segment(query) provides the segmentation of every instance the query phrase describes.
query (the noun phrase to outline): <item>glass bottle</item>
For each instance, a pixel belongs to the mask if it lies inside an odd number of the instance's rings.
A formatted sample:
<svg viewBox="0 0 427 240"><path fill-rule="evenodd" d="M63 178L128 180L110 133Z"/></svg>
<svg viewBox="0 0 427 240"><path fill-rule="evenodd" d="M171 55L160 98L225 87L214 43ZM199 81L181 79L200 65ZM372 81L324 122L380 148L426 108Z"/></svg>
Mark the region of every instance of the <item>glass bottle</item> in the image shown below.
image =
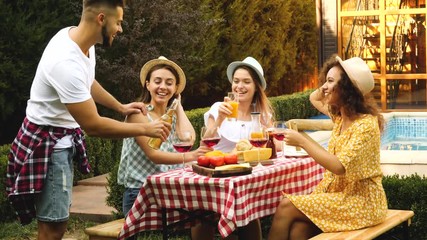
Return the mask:
<svg viewBox="0 0 427 240"><path fill-rule="evenodd" d="M176 112L176 109L178 105L178 99L174 99L172 103L165 114L161 116L160 120L170 123L172 123L173 116ZM148 141L148 145L152 148L156 150L158 150L160 147L162 143L162 140L159 138L150 138Z"/></svg>
<svg viewBox="0 0 427 240"><path fill-rule="evenodd" d="M267 133L263 127L261 123L260 118L261 114L258 112L252 112L251 115L251 122L252 126L251 127L251 131L249 137L249 141L253 147L257 148L257 155L258 155L257 159L258 163L257 165L258 167L262 167L260 156L260 148L261 148L267 143L268 139Z"/></svg>
<svg viewBox="0 0 427 240"><path fill-rule="evenodd" d="M262 126L260 116L260 112L251 112L251 132L261 132L262 130Z"/></svg>

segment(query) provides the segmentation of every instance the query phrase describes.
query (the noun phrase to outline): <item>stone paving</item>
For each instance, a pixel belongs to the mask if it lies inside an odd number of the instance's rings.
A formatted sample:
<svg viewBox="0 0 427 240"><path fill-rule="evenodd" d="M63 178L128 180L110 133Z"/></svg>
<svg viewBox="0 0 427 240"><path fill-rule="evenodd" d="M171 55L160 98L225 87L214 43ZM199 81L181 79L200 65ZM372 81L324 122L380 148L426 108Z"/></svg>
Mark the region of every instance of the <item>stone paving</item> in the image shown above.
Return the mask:
<svg viewBox="0 0 427 240"><path fill-rule="evenodd" d="M104 174L99 176L79 181L77 185L73 187L72 205L70 212L71 216L77 216L83 219L96 222L102 222L111 221L113 218L112 212L116 210L106 204L106 197L108 196L107 189L107 178L108 174Z"/></svg>

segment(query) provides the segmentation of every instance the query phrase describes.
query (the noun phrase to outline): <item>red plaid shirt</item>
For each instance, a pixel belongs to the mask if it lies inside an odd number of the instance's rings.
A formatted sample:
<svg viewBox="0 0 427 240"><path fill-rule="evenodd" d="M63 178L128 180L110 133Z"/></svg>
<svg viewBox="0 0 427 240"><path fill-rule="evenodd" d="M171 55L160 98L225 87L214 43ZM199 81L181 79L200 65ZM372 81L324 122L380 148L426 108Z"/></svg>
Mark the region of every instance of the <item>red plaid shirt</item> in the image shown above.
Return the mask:
<svg viewBox="0 0 427 240"><path fill-rule="evenodd" d="M12 144L8 159L6 186L6 190L10 201L20 219L22 224L30 223L35 216L34 195L41 192L47 173L49 159L53 150L54 145L62 138L67 135L72 135L73 142L77 152L75 158L79 163L79 170L83 173L90 173L90 167L86 152L86 146L83 133L80 128L72 129L48 126L40 126L30 122L26 117L17 135Z"/></svg>

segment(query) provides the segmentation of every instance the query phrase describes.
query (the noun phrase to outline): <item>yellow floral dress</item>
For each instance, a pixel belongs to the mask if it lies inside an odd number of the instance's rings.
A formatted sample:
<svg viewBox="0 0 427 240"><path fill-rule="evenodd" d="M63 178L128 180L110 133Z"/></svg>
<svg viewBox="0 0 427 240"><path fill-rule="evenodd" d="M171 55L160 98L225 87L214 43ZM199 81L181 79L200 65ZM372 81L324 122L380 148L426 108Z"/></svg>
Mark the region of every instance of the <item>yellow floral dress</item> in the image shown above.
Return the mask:
<svg viewBox="0 0 427 240"><path fill-rule="evenodd" d="M294 196L286 195L295 206L300 210L317 226L324 232L330 232L352 230L359 229L380 223L385 219L387 210L387 202L385 193L382 184L382 172L380 166L380 134L376 117L369 115L363 115L362 117L353 122L349 128L340 134L340 130L342 125L342 118L338 117L334 119L335 123L328 146L328 152L336 155L346 169L345 175L336 175L326 170L324 177L320 183L310 195Z"/></svg>

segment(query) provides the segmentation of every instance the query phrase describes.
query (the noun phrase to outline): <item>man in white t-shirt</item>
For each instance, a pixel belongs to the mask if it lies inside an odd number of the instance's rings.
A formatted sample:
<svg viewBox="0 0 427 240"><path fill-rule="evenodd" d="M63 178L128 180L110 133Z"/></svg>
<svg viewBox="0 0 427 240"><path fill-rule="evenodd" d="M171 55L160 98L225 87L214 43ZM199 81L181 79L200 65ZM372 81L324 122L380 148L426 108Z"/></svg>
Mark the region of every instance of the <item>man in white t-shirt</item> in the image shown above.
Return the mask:
<svg viewBox="0 0 427 240"><path fill-rule="evenodd" d="M23 124L12 144L7 173L7 188L8 196L20 219L22 224L28 224L35 216L38 221L38 239L62 239L66 229L71 201L73 169L72 158L77 159L81 163L79 169L87 173L90 169L87 160L83 131L89 136L120 138L144 135L166 139L170 131L170 124L159 121L147 123L126 123L99 116L95 102L117 111L124 115L141 112L146 113L144 103L121 104L95 80L95 50L94 45L99 43L110 47L117 33L122 33L124 0L83 0L83 10L80 23L77 27L68 27L61 30L52 38L45 49L40 61L33 81Z"/></svg>

